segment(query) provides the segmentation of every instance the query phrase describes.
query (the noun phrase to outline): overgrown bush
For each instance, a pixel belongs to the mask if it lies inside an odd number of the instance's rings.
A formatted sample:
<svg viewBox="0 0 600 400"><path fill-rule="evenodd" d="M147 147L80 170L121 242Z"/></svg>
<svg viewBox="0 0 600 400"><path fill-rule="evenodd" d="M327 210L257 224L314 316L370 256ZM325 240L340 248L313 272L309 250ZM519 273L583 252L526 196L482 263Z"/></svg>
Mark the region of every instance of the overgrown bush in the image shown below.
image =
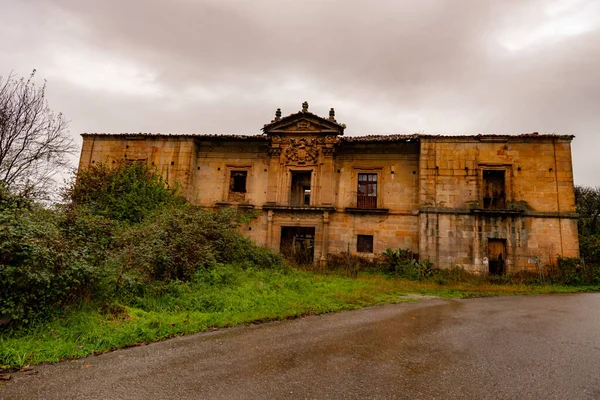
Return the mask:
<svg viewBox="0 0 600 400"><path fill-rule="evenodd" d="M191 206L156 173L146 166L139 164L117 164L114 169L99 164L79 173L77 180L64 193L67 203L53 208L45 208L23 198L12 195L0 187L0 318L9 318L13 324L22 324L49 317L63 306L91 299L102 309L111 309L120 302L130 302L151 290L162 290L175 282L188 281L198 277L198 270L210 271L222 264L234 263L241 268L281 268L285 266L281 257L266 249L257 246L238 232L235 211L210 212Z"/></svg>
<svg viewBox="0 0 600 400"><path fill-rule="evenodd" d="M389 248L382 254L384 270L386 273L412 280L423 280L429 278L433 275L433 264L428 260L419 260L418 255L406 249L400 249L394 250Z"/></svg>
<svg viewBox="0 0 600 400"><path fill-rule="evenodd" d="M235 212L229 208L218 212L206 211L193 206L166 207L147 217L143 223L126 228L121 233L118 239L118 263L124 267L120 274L127 274L136 276L146 283L155 281L176 280L186 281L192 279L197 270L210 268L214 263L229 263L236 262L244 265L262 268L282 267L283 261L280 256L266 249L258 247L248 239L241 236L235 229Z"/></svg>
<svg viewBox="0 0 600 400"><path fill-rule="evenodd" d="M0 207L0 314L16 322L28 323L50 313L61 305L72 303L90 294L101 277L100 270L94 267L85 250L76 245L62 234L59 223L60 215L35 205L28 207Z"/></svg>
<svg viewBox="0 0 600 400"><path fill-rule="evenodd" d="M600 285L600 267L596 264L585 264L581 259L575 258L567 258L559 257L557 263L557 268L550 270L548 274L548 278L552 283L572 286L587 285Z"/></svg>
<svg viewBox="0 0 600 400"><path fill-rule="evenodd" d="M330 253L327 257L327 271L339 273L352 277L357 276L359 272L377 272L380 268L380 262L376 259L367 258L347 251L342 253Z"/></svg>
<svg viewBox="0 0 600 400"><path fill-rule="evenodd" d="M74 181L64 190L63 197L73 207L86 206L92 214L107 217L115 220L136 223L142 221L144 217L157 208L168 205L183 205L185 201L176 188L171 188L160 173L143 163L137 163L129 164L121 162L111 166L104 163L95 164L79 171Z"/></svg>

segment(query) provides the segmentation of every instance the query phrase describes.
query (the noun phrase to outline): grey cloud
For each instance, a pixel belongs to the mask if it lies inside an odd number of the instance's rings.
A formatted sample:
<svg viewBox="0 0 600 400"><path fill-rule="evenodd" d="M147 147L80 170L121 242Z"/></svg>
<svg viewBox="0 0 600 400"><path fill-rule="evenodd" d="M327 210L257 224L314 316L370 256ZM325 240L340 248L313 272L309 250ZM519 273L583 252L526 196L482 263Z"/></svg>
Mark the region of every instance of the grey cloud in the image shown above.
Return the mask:
<svg viewBox="0 0 600 400"><path fill-rule="evenodd" d="M336 107L339 120L348 124L348 134L379 132L517 132L529 131L573 133L576 181L583 184L598 184L594 171L600 166L594 153L600 142L596 137L600 102L600 34L598 22L587 33L541 40L519 51L510 51L499 42L504 33L513 32L517 42L523 34L548 22L543 10L559 3L542 0L503 0L343 1L289 0L235 1L149 0L143 1L8 0L16 21L8 21L12 34L22 32L28 51L22 51L23 43L17 40L9 44L12 57L0 55L1 64L27 69L30 62L40 60L40 76L44 76L44 57L66 43L72 49L83 48L146 68L164 91L154 94L119 93L80 87L59 73L51 76L52 103L71 116L73 130L196 132L256 132L271 119L274 109L281 106L286 114L297 111L302 100L308 100L314 112L325 114L330 106ZM599 11L593 0L579 0L568 13ZM19 28L22 18L37 10L28 28ZM65 24L52 24L61 19Z"/></svg>

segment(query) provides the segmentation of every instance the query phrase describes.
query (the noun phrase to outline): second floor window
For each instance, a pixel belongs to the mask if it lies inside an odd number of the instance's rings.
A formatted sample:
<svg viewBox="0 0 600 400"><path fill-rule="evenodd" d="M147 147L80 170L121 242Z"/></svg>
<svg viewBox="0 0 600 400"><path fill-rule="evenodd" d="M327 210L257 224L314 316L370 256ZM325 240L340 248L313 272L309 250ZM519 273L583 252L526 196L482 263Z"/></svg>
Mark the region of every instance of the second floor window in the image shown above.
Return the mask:
<svg viewBox="0 0 600 400"><path fill-rule="evenodd" d="M377 173L359 173L358 176L357 204L357 208L377 208Z"/></svg>
<svg viewBox="0 0 600 400"><path fill-rule="evenodd" d="M247 171L231 171L230 177L230 181L228 197L228 201L233 202L244 202L247 189Z"/></svg>
<svg viewBox="0 0 600 400"><path fill-rule="evenodd" d="M483 183L484 187L483 200L483 209L502 209L506 208L505 171L503 170L483 170Z"/></svg>
<svg viewBox="0 0 600 400"><path fill-rule="evenodd" d="M295 206L310 206L311 202L311 171L291 171L291 184L290 205Z"/></svg>

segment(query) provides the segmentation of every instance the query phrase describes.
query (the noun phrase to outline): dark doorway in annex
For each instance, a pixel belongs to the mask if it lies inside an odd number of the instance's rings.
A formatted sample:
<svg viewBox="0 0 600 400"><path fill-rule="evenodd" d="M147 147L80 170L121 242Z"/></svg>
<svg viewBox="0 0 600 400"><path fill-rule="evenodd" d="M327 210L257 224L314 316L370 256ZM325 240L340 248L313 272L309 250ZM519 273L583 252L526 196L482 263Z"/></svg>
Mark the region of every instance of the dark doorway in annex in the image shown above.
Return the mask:
<svg viewBox="0 0 600 400"><path fill-rule="evenodd" d="M310 265L313 263L314 253L315 227L282 227L281 234L280 251L285 257L299 265Z"/></svg>
<svg viewBox="0 0 600 400"><path fill-rule="evenodd" d="M488 239L488 251L489 273L493 275L500 275L505 273L506 255L506 239Z"/></svg>

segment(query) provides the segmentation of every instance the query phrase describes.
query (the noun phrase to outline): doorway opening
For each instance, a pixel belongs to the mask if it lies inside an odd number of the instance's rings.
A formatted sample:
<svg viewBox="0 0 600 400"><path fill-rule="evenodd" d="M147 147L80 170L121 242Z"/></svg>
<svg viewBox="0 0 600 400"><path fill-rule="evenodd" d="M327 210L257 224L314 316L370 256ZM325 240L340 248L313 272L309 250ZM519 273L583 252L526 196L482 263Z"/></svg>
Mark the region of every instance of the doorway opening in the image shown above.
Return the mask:
<svg viewBox="0 0 600 400"><path fill-rule="evenodd" d="M285 257L299 265L310 265L313 263L314 253L315 227L282 227L281 234L280 251Z"/></svg>
<svg viewBox="0 0 600 400"><path fill-rule="evenodd" d="M291 171L291 185L290 206L310 206L311 194L311 171Z"/></svg>
<svg viewBox="0 0 600 400"><path fill-rule="evenodd" d="M505 273L506 253L506 239L488 239L488 251L489 269L489 273L493 275L501 275Z"/></svg>

